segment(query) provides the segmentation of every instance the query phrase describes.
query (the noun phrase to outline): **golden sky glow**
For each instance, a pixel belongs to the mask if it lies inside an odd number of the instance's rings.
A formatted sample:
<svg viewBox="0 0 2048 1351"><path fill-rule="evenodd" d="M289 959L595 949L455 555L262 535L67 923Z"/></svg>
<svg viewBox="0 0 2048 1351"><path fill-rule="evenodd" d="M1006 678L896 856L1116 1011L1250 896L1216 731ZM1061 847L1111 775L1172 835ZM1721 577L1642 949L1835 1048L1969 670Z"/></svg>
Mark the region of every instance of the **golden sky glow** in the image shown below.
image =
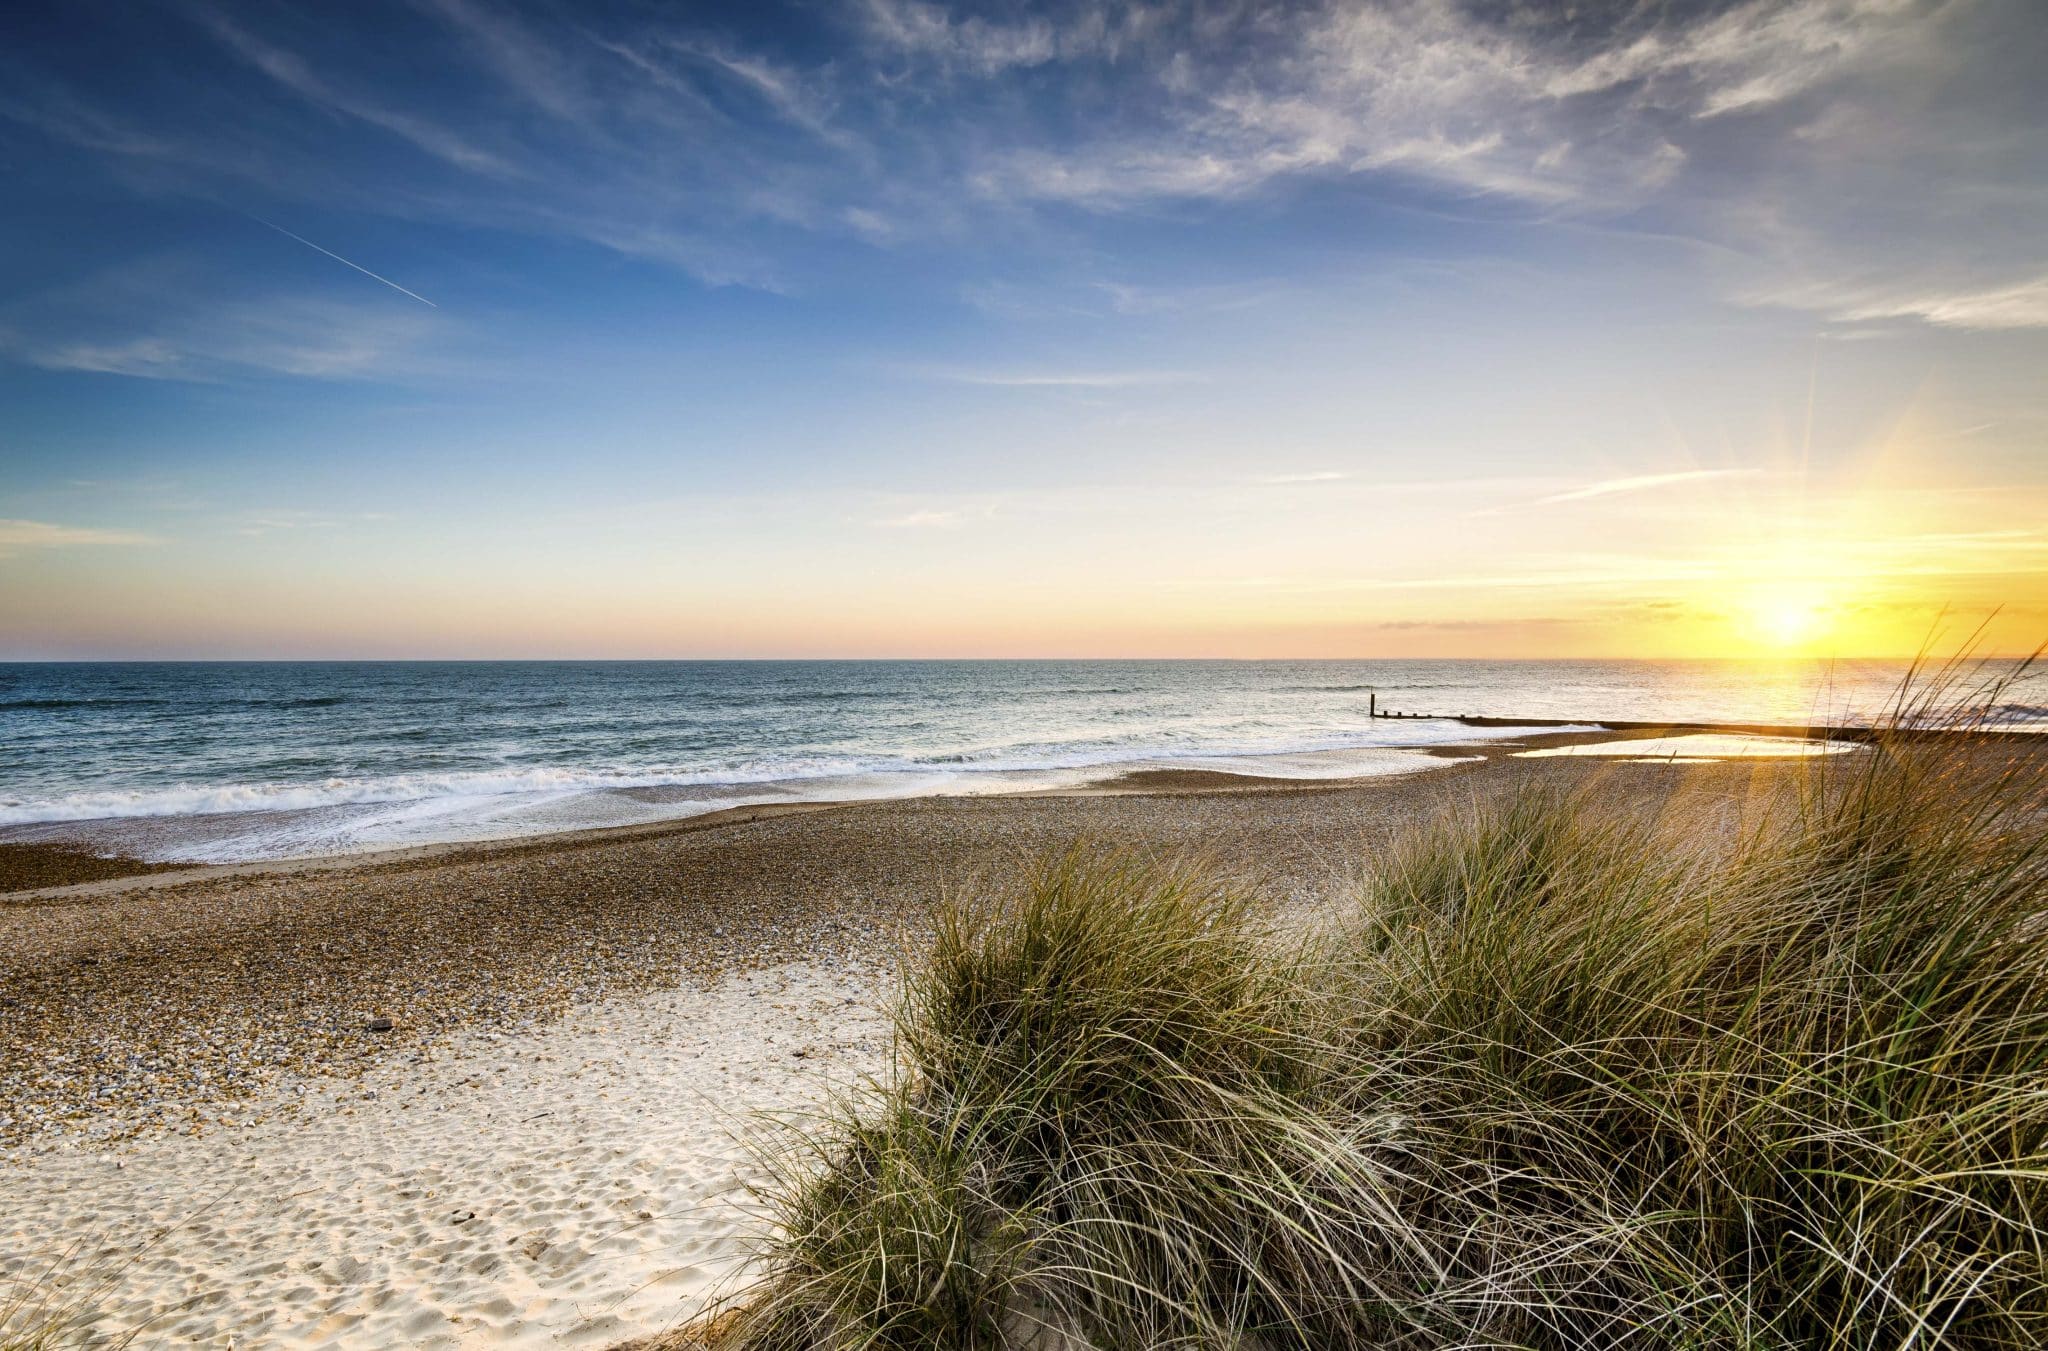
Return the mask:
<svg viewBox="0 0 2048 1351"><path fill-rule="evenodd" d="M2002 654L2048 640L2048 187L2039 150L2048 86L2028 62L2048 23L2040 0L1932 4L1725 0L1679 5L1426 4L1039 6L884 0L848 5L279 5L216 0L69 13L19 36L0 113L12 210L0 227L0 657L1902 655L1973 632Z"/></svg>
<svg viewBox="0 0 2048 1351"><path fill-rule="evenodd" d="M1979 643L1986 652L2028 652L2048 630L2048 497L2033 489L1936 481L1895 453L1844 484L1769 468L1619 487L1515 477L1483 482L1371 483L1342 479L1102 489L925 503L915 521L901 503L822 496L643 504L594 522L533 516L501 532L454 525L439 532L400 518L232 535L174 532L15 550L4 607L13 632L61 635L74 651L135 642L164 652L322 655L767 655L1666 656L1899 655L1962 640L1996 609Z"/></svg>

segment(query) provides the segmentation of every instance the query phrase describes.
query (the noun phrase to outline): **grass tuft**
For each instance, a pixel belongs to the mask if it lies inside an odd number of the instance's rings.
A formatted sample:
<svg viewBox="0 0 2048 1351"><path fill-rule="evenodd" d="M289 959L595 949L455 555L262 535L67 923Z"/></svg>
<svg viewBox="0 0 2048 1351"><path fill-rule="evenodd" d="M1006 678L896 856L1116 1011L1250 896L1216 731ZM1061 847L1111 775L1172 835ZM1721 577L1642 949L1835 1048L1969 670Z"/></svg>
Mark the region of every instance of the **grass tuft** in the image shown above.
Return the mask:
<svg viewBox="0 0 2048 1351"><path fill-rule="evenodd" d="M1687 840L1673 825L1613 819L1587 798L1533 792L1472 810L1407 843L1366 885L1356 907L1308 936L1275 931L1259 898L1193 867L1081 849L1050 861L1016 887L956 899L905 989L899 1076L811 1131L772 1198L780 1224L765 1278L720 1344L764 1348L1071 1347L2016 1348L2048 1344L2048 849L2040 759L1917 734L1961 707L1902 698L1892 735L1862 755L1820 758L1795 802L1735 836Z"/></svg>

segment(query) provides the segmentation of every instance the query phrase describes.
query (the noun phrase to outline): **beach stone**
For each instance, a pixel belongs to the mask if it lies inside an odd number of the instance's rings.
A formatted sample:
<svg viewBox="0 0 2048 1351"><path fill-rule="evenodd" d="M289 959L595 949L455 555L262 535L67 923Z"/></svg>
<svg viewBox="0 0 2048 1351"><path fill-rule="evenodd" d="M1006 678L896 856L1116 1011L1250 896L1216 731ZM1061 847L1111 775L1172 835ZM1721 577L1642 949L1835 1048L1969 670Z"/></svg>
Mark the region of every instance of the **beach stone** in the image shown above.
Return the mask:
<svg viewBox="0 0 2048 1351"><path fill-rule="evenodd" d="M390 1017L378 1016L370 1019L365 1026L368 1032L379 1033L393 1031L394 1023Z"/></svg>

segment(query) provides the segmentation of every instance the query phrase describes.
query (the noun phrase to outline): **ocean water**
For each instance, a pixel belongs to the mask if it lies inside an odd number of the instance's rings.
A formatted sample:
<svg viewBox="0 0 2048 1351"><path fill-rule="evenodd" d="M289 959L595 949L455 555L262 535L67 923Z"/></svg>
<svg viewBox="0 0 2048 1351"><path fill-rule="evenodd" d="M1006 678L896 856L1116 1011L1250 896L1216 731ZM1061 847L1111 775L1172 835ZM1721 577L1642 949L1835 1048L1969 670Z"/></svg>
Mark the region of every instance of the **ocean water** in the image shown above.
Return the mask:
<svg viewBox="0 0 2048 1351"><path fill-rule="evenodd" d="M323 852L655 820L752 802L1009 791L1078 783L1134 767L1178 764L1291 777L1405 772L1432 764L1416 747L1515 736L1513 729L1476 730L1436 718L1370 720L1367 697L1403 712L1597 720L1663 718L1790 722L1866 714L1884 706L1903 674L1899 666L1645 662L1303 661L1045 661L769 662L190 663L0 665L0 839L77 839L163 858L227 859Z"/></svg>

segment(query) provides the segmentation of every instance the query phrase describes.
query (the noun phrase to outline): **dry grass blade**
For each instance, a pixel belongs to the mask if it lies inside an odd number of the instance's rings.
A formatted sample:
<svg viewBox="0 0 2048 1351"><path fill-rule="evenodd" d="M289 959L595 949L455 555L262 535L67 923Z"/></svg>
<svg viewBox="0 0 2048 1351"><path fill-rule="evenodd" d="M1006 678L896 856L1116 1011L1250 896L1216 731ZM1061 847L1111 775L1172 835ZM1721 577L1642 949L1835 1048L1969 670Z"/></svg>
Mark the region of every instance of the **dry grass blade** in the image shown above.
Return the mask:
<svg viewBox="0 0 2048 1351"><path fill-rule="evenodd" d="M1819 760L1804 794L1765 828L1716 850L1678 846L1669 832L1599 818L1571 797L1530 796L1444 824L1380 870L1354 913L1306 942L1265 930L1258 901L1192 868L1079 852L1053 860L1015 889L958 901L906 988L900 1077L814 1132L774 1198L782 1227L761 1286L724 1333L731 1347L1318 1347L2021 1348L2048 1343L2048 944L2048 802L2037 752L1922 733L1979 723L2002 690L1962 684L1974 667L1954 667L1900 693L1893 726L1869 753Z"/></svg>

